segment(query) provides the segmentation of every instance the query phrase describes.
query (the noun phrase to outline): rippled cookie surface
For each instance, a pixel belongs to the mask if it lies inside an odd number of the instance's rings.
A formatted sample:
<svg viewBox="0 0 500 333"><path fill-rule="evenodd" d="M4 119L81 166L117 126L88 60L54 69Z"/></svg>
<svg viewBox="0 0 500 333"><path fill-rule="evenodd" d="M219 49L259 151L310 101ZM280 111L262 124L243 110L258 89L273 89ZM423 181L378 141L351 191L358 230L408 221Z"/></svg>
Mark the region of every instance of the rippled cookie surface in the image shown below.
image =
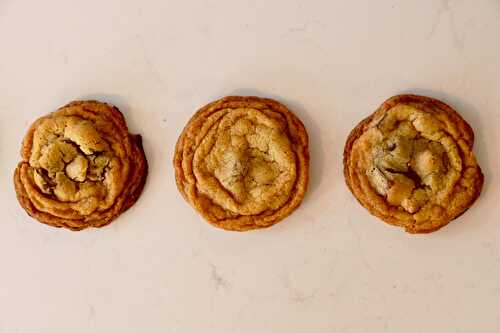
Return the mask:
<svg viewBox="0 0 500 333"><path fill-rule="evenodd" d="M387 100L374 114L360 123L351 133L346 143L344 154L344 172L347 184L357 199L372 213L388 223L403 227L410 233L423 233L437 230L457 217L470 207L479 195L483 184L483 176L472 151L474 136L471 128L451 107L437 100L427 97L411 95L400 95Z"/></svg>
<svg viewBox="0 0 500 333"><path fill-rule="evenodd" d="M80 230L90 226L100 227L109 223L137 200L144 185L147 173L147 163L142 149L140 136L129 134L124 118L117 108L97 101L79 101L71 103L48 115L39 119L32 125L23 142L22 159L15 171L14 179L17 195L20 203L30 215L42 222L57 227L64 227L74 230Z"/></svg>
<svg viewBox="0 0 500 333"><path fill-rule="evenodd" d="M200 212L204 218L214 225L225 229L241 231L271 226L288 215L300 204L307 188L309 159L307 134L300 120L283 105L273 100L255 97L243 97L234 96L221 99L204 107L197 112L186 126L178 141L174 161L178 188L188 202Z"/></svg>

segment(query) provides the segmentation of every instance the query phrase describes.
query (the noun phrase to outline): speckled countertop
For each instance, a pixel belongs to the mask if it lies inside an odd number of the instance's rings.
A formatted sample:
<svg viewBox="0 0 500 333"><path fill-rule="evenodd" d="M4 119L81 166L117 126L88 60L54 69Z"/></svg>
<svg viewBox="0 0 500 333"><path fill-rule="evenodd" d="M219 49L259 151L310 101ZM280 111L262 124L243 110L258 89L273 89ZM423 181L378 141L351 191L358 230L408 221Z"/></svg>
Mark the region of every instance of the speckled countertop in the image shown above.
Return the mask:
<svg viewBox="0 0 500 333"><path fill-rule="evenodd" d="M146 1L28 1L4 0L0 2L0 260L0 333L161 332L465 332L497 332L500 324L500 182L495 170L500 170L500 2L495 0L331 1L268 0ZM196 108L230 93L273 97L285 103L302 118L311 136L311 184L303 205L285 221L269 229L241 234L226 232L207 225L177 194L171 161L176 138ZM481 197L467 213L440 231L429 235L414 236L380 222L359 205L345 187L342 172L342 147L350 130L389 96L409 92L439 98L455 107L474 128L476 135L475 151L487 181ZM132 132L142 133L150 167L149 181L138 203L107 228L74 233L45 226L31 220L16 202L11 175L19 159L20 142L31 121L69 101L88 97L116 104L124 112Z"/></svg>

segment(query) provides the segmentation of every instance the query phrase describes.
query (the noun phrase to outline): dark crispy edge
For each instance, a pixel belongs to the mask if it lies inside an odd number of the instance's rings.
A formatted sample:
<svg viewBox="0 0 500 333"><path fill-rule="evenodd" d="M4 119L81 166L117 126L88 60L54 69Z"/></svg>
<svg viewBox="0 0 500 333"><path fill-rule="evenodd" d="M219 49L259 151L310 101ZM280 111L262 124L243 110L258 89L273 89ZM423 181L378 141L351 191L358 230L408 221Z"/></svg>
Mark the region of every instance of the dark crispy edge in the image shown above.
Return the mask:
<svg viewBox="0 0 500 333"><path fill-rule="evenodd" d="M176 183L178 190L186 201L209 223L214 226L229 231L246 231L258 229L267 228L279 222L288 216L299 207L304 197L308 187L310 158L309 149L309 137L304 125L298 117L284 105L276 100L254 96L227 96L218 100L212 102L199 109L190 119L184 128L179 137L176 144L173 162L175 173ZM206 111L216 104L228 102L257 102L266 104L272 109L273 106L278 107L293 119L299 131L300 136L305 140L305 145L303 153L304 162L299 167L304 169L305 179L303 179L305 185L303 190L295 193L292 198L298 198L298 203L280 214L271 222L265 225L254 223L246 224L240 227L228 227L224 225L207 213L197 208L184 191L184 184L182 178L184 172L182 165L184 146L184 142L187 136L192 130L191 128L198 118L204 116ZM253 221L258 220L258 214ZM226 220L237 220L238 218ZM295 182L298 183L299 177ZM282 208L276 211L284 210Z"/></svg>
<svg viewBox="0 0 500 333"><path fill-rule="evenodd" d="M25 148L24 140L33 140L29 136L32 134L41 120L48 116L43 116L36 120L30 127L23 141L21 152L24 160L19 163L14 172L13 179L17 198L22 208L26 211L28 215L40 222L54 227L77 231L85 229L89 227L103 227L111 223L120 215L132 206L138 199L144 188L148 173L148 164L142 144L142 136L129 134L133 150L135 151L132 157L128 157L132 160L133 173L140 172L139 181L135 183L131 183L129 188L123 189L121 196L127 191L129 192L124 199L120 209L98 221L74 220L69 220L61 218L39 210L33 205L20 177L20 169L23 164L27 163L29 153ZM105 103L92 100L87 101L74 101L60 108L59 110L67 107L81 104L92 103L106 104L114 116L118 117L120 122L123 122L126 130L125 120L120 110L115 106ZM113 207L107 210L113 209Z"/></svg>
<svg viewBox="0 0 500 333"><path fill-rule="evenodd" d="M343 154L343 171L346 184L349 189L358 202L372 214L385 222L391 225L402 227L402 226L387 219L387 217L377 213L372 207L362 201L356 195L351 185L352 181L349 174L349 164L352 147L356 141L365 131L371 122L380 112L384 112L398 104L418 103L429 106L438 108L448 113L449 116L452 117L458 128L464 136L464 139L472 150L474 142L474 133L471 126L462 118L458 112L442 101L430 97L408 94L404 94L394 96L384 101L380 107L371 115L361 121L350 133L346 141ZM475 186L476 190L470 200L468 206L458 215L438 226L430 229L405 228L405 231L412 234L421 234L430 233L438 230L465 213L474 203L480 195L484 182L484 175L479 165L476 162L479 177Z"/></svg>

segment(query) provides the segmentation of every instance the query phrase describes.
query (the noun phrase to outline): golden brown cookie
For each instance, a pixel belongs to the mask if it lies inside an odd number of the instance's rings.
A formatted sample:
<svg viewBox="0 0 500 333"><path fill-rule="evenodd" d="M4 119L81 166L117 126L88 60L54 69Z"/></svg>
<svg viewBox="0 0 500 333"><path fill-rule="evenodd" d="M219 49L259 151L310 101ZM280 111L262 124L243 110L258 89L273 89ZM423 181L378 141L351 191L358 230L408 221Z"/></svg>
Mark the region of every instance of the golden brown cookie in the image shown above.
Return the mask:
<svg viewBox="0 0 500 333"><path fill-rule="evenodd" d="M124 117L116 107L96 101L75 101L46 116L40 118L33 123L24 139L21 152L22 158L15 171L14 178L15 188L19 202L29 215L46 224L57 227L63 227L73 230L79 230L89 227L101 227L108 224L136 202L144 186L147 174L147 163L139 135L130 135Z"/></svg>
<svg viewBox="0 0 500 333"><path fill-rule="evenodd" d="M399 95L386 100L374 114L364 120L352 131L347 140L344 152L344 173L347 185L359 202L373 214L390 224L403 227L410 233L428 233L439 229L463 213L470 207L480 194L482 188L484 177L472 151L474 136L472 129L458 113L444 103L432 98L413 95Z"/></svg>
<svg viewBox="0 0 500 333"><path fill-rule="evenodd" d="M202 107L188 122L177 142L174 159L177 187L184 197L206 220L215 226L228 230L243 231L271 226L287 216L298 207L304 196L308 182L309 157L307 132L301 121L283 105L276 101L264 98L231 96L219 100Z"/></svg>

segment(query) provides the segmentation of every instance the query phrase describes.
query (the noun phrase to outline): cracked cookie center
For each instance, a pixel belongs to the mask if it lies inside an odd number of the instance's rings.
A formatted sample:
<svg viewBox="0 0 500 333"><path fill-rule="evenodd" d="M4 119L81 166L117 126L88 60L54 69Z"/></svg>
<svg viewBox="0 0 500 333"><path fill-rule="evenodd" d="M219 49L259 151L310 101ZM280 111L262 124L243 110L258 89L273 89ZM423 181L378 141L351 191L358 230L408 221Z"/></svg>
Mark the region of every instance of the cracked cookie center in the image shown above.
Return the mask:
<svg viewBox="0 0 500 333"><path fill-rule="evenodd" d="M214 176L218 179L222 186L231 192L238 202L242 202L248 199L257 199L269 187L274 185L281 172L278 163L275 161L280 153L275 146L283 138L278 138L279 135L267 127L260 125L256 125L249 120L241 118L227 131L223 135L219 135L214 148L208 156L207 164L209 168L213 170Z"/></svg>
<svg viewBox="0 0 500 333"><path fill-rule="evenodd" d="M33 179L40 191L46 194L53 195L59 200L65 202L75 202L85 199L94 198L87 208L91 211L97 207L98 201L104 199L106 195L106 188L104 184L107 169L112 157L107 142L103 140L98 132L91 122L74 117L60 117L46 121L34 132L32 153L29 163L33 170Z"/></svg>
<svg viewBox="0 0 500 333"><path fill-rule="evenodd" d="M200 152L197 158L202 162L195 172L199 177L200 182L199 188L214 201L227 209L239 214L249 215L260 213L268 209L277 209L285 203L293 186L296 174L294 154L289 140L280 123L263 115L258 111L246 110L234 111L222 119L216 129L209 133L205 139L205 144L211 143L210 147L206 149L206 155Z"/></svg>
<svg viewBox="0 0 500 333"><path fill-rule="evenodd" d="M280 173L279 167L267 153L254 148L249 147L244 150L240 150L233 146L225 148L218 160L218 164L214 169L214 174L221 184L233 194L240 203L249 197L256 198L262 194L266 187L273 185Z"/></svg>
<svg viewBox="0 0 500 333"><path fill-rule="evenodd" d="M415 213L422 207L445 186L443 180L449 168L448 156L444 147L441 143L429 140L420 136L410 123L405 121L382 141L373 148L372 155L372 167L367 170L367 176L373 188L381 195L385 196L391 205L400 206L409 213Z"/></svg>

